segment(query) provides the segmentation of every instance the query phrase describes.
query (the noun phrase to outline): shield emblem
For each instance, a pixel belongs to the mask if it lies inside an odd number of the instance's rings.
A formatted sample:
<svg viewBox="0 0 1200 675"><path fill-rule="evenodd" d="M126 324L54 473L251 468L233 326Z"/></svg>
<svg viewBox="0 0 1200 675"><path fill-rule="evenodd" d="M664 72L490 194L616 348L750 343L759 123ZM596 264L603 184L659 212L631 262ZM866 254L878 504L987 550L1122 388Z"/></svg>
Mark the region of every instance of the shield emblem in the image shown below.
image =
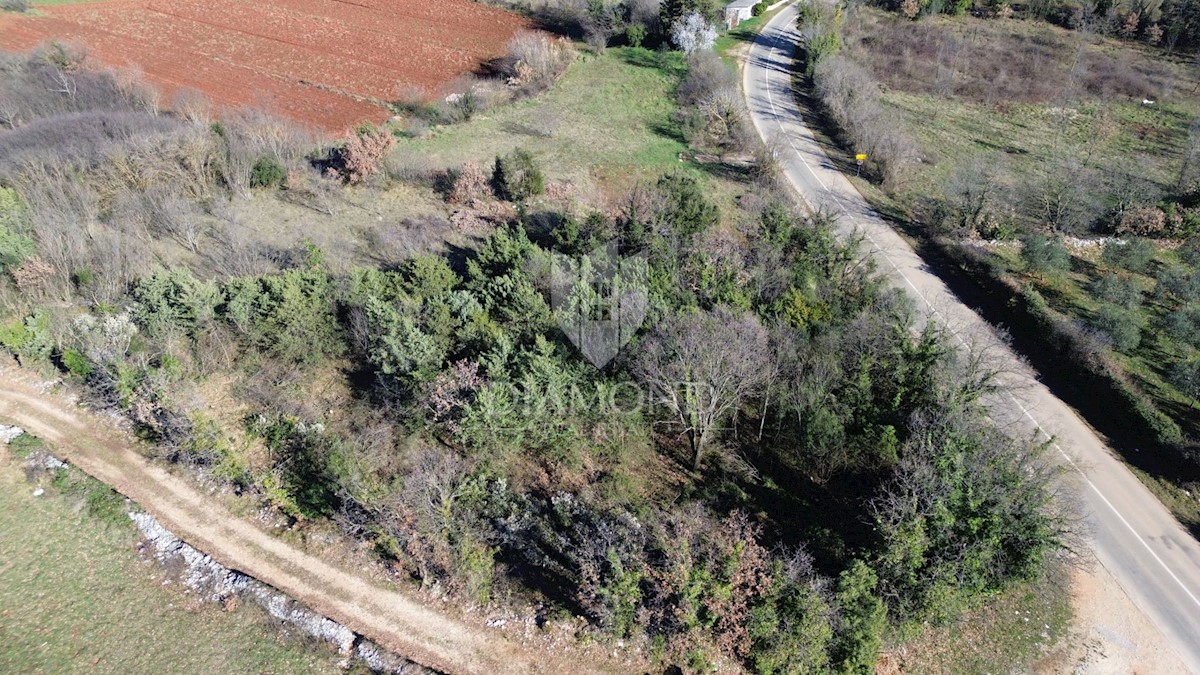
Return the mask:
<svg viewBox="0 0 1200 675"><path fill-rule="evenodd" d="M558 324L568 338L593 365L601 369L615 357L633 336L646 318L648 265L644 255L621 257L614 240L579 257L554 254L551 261L551 302Z"/></svg>

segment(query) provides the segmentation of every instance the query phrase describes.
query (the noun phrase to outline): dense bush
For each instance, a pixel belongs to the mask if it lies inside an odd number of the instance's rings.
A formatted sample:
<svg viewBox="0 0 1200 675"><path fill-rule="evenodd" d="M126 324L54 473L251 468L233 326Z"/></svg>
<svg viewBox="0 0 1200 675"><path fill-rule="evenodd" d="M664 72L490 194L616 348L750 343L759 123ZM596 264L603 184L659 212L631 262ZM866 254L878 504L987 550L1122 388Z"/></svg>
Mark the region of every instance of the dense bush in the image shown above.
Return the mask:
<svg viewBox="0 0 1200 675"><path fill-rule="evenodd" d="M269 156L263 156L256 161L252 169L250 179L250 186L256 188L270 188L282 186L287 176L287 170L276 158Z"/></svg>
<svg viewBox="0 0 1200 675"><path fill-rule="evenodd" d="M561 38L556 38L544 33L521 33L512 39L508 46L508 75L510 84L528 93L534 93L542 91L549 87L576 57L576 50L568 40Z"/></svg>
<svg viewBox="0 0 1200 675"><path fill-rule="evenodd" d="M1196 272L1180 267L1173 266L1163 268L1157 273L1154 294L1157 300L1173 304L1192 303L1200 300L1200 272Z"/></svg>
<svg viewBox="0 0 1200 675"><path fill-rule="evenodd" d="M28 233L28 212L23 202L14 190L7 188L0 188L0 273L20 264L35 252L35 243Z"/></svg>
<svg viewBox="0 0 1200 675"><path fill-rule="evenodd" d="M1200 306L1194 305L1187 305L1168 312L1164 315L1160 327L1165 335L1178 342L1200 348Z"/></svg>
<svg viewBox="0 0 1200 675"><path fill-rule="evenodd" d="M1105 244L1102 255L1102 259L1105 264L1121 268L1132 272L1144 274L1148 272L1156 254L1156 248L1151 241L1140 238L1131 238L1124 241L1111 241Z"/></svg>
<svg viewBox="0 0 1200 675"><path fill-rule="evenodd" d="M1167 367L1167 379L1181 392L1195 402L1200 401L1200 359L1193 358L1184 360L1176 360Z"/></svg>
<svg viewBox="0 0 1200 675"><path fill-rule="evenodd" d="M1142 312L1124 307L1105 304L1101 306L1093 316L1090 323L1111 340L1113 348L1119 351L1129 353L1136 349L1141 342L1143 329L1145 328L1146 321Z"/></svg>
<svg viewBox="0 0 1200 675"><path fill-rule="evenodd" d="M676 663L734 662L765 672L863 672L874 662L889 621L949 615L959 604L1036 573L1058 541L1057 516L1043 491L1037 455L1001 438L976 404L988 374L964 371L948 339L932 327L920 331L902 294L887 290L856 242L839 241L828 213L805 217L766 195L745 195L747 222L722 223L722 206L703 171L672 172L633 190L618 207L599 214L529 212L546 180L528 151L502 155L493 166L491 190L524 206L464 250L431 254L440 237L388 247L386 231L371 241L379 267L329 265L316 245L271 250L269 261L228 232L212 232L229 197L287 169L286 199L311 191L311 206L328 213L348 181L365 179L388 140L369 130L357 135L364 158L325 155L331 179L306 169L295 138L266 121L223 120L207 128L120 110L112 126L132 138L107 138L99 121L76 147L47 146L54 159L0 166L29 208L9 229L38 243L19 264L44 258L73 309L24 313L0 321L0 343L28 362L60 361L100 405L121 410L164 456L229 484L304 531L306 521L329 520L370 546L397 577L472 603L539 598L549 622L560 613L587 618L586 637L619 636ZM598 369L570 339L571 313L547 300L553 252L579 255L581 268L611 272L602 258L585 254L616 231L622 255L638 255L644 274L615 270L616 308L646 311L625 352ZM730 79L709 60L680 87L680 100L701 104ZM466 168L445 192L458 203L488 202L485 170ZM195 257L171 270L152 267L158 237L171 237ZM613 309L605 284L573 283L599 317ZM244 415L239 426L205 415L213 389ZM36 121L0 138L25 153L37 147ZM927 547L914 544L913 531L928 532ZM46 138L68 139L69 124Z"/></svg>
<svg viewBox="0 0 1200 675"><path fill-rule="evenodd" d="M1090 290L1094 296L1103 301L1114 305L1130 309L1136 309L1142 302L1142 293L1136 282L1129 278L1114 274L1104 274L1097 277L1091 284Z"/></svg>
<svg viewBox="0 0 1200 675"><path fill-rule="evenodd" d="M1053 276L1068 270L1070 266L1070 254L1059 238L1038 234L1031 234L1022 238L1021 257L1029 269L1037 274L1045 276Z"/></svg>
<svg viewBox="0 0 1200 675"><path fill-rule="evenodd" d="M372 128L364 128L347 135L340 145L334 149L330 166L349 184L362 184L382 169L384 160L395 143L396 138L385 130Z"/></svg>
<svg viewBox="0 0 1200 675"><path fill-rule="evenodd" d="M687 59L687 70L676 91L676 95L689 137L690 144L699 148L713 148L723 151L746 152L758 143L757 136L751 127L749 115L734 72L711 50L695 51Z"/></svg>
<svg viewBox="0 0 1200 675"><path fill-rule="evenodd" d="M545 190L545 178L530 152L523 149L517 149L507 155L497 156L493 165L492 185L498 197L507 201L522 202L542 194Z"/></svg>
<svg viewBox="0 0 1200 675"><path fill-rule="evenodd" d="M877 566L884 599L901 618L946 620L964 607L963 601L972 594L986 592L1013 578L1028 578L1039 573L1046 556L1063 543L1067 522L1053 512L1055 471L1040 448L1018 443L981 424L973 412L950 408L923 411L891 480L874 503L875 521L884 543Z"/></svg>

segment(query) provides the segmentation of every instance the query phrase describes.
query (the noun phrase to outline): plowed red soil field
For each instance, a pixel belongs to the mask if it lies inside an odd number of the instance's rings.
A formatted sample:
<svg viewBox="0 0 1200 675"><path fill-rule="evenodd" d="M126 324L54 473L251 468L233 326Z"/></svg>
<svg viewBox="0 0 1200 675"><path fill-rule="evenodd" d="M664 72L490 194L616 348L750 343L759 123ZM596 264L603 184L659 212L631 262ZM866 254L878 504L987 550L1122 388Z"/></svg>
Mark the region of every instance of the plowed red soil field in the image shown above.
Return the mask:
<svg viewBox="0 0 1200 675"><path fill-rule="evenodd" d="M514 13L461 0L110 0L94 3L40 7L37 16L0 15L0 49L22 51L50 40L78 42L86 46L89 57L116 68L136 67L168 96L185 89L199 90L220 106L257 106L330 132L340 132L364 121L382 121L389 115L383 103L396 99L401 90L416 87L433 94L458 77L477 68L481 62L502 55L511 37L529 24Z"/></svg>

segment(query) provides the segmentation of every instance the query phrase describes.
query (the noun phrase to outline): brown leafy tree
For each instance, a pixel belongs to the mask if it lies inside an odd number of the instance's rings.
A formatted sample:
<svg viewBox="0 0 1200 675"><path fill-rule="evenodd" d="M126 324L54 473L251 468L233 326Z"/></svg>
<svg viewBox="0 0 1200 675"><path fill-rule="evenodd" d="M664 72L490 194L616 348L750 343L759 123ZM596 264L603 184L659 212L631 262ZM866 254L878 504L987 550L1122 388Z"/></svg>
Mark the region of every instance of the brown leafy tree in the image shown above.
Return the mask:
<svg viewBox="0 0 1200 675"><path fill-rule="evenodd" d="M350 134L340 152L340 156L343 166L343 175L349 184L362 184L380 169L385 158L395 142L395 138L386 132L374 130L366 132Z"/></svg>

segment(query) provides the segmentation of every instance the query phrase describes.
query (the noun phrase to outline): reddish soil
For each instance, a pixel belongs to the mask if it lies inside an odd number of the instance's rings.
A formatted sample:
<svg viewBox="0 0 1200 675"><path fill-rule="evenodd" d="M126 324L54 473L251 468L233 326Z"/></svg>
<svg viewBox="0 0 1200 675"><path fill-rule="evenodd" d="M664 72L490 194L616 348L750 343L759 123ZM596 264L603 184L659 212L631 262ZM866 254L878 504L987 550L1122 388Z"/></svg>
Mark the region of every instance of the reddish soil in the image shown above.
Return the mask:
<svg viewBox="0 0 1200 675"><path fill-rule="evenodd" d="M202 92L219 105L261 107L329 132L340 132L364 121L383 121L388 113L383 104L407 89L418 88L432 94L485 61L503 54L508 41L528 23L518 15L465 0L352 0L111 0L97 3L40 7L37 16L0 15L0 49L25 50L52 39L83 43L90 56L111 67L136 67L169 97L179 90L193 89Z"/></svg>

